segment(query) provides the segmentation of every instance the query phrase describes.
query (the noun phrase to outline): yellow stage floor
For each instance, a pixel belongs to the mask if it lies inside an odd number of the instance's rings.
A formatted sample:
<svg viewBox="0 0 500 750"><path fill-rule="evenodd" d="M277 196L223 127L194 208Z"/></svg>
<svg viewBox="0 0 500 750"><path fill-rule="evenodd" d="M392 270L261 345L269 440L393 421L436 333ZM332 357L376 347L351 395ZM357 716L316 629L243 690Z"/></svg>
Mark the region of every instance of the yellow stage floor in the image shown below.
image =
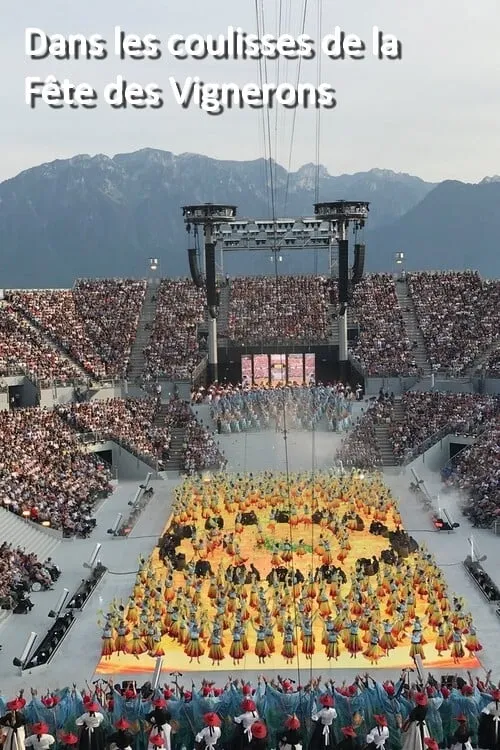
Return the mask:
<svg viewBox="0 0 500 750"><path fill-rule="evenodd" d="M336 594L327 583L324 588L327 600L322 606L331 612L334 622L342 603L348 603L347 620L362 625L371 616L371 626L381 637L385 620L396 625L399 616L387 611L391 578L393 582L392 599L415 598L416 612L423 626L425 667L475 669L480 665L477 658L466 650L459 662L454 662L449 647L440 657L435 647L437 632L429 623L427 588L435 596L439 610L445 614L449 603L449 623L454 621L453 596L440 587L440 572L419 553L408 555L399 568L381 563L378 575L361 575L358 582L363 612L354 614L355 595L352 584L358 558L378 557L390 547L388 538L369 533L372 520L380 520L391 532L402 525L397 506L378 476L340 478L316 474L314 486L307 475L293 475L288 485L283 475L255 476L247 486L242 476L218 475L205 482L186 481L179 490L168 530L175 522L196 527L195 538L184 539L178 551L184 554L189 565L203 559L210 563L214 575L200 582L188 569L173 571L173 586L164 586L170 572L160 560L157 548L139 576L133 593L139 614L144 614L144 630L134 635L145 636L147 620L151 623L155 611L157 624L167 631L167 598L176 592L170 610L176 604L186 625L192 618L201 629L199 642L203 651L199 658L190 659L185 652L187 646L165 632L161 638L165 670L187 672L288 670L292 668L397 669L414 665L410 653L413 619L407 617L401 641L374 663L361 652L353 657L346 648L345 628L339 631L340 654L337 659L328 660L322 640L326 612L320 613L318 600L322 584L315 583L315 598L302 596L308 585L309 574L331 556L333 565L341 567L348 578ZM235 663L229 654L235 612L225 612L227 628L223 634L223 659L215 663L209 657L210 637L216 617L216 607L208 592L216 584L219 594L225 590L227 608L231 602L249 616L244 629L249 643L243 658ZM102 658L96 673L111 675L150 672L154 665L154 650L140 655L114 652ZM259 585L263 586L266 604L270 611L275 650L259 663L255 648L259 610L250 605ZM281 584L270 587L265 579L275 563L291 571L300 569L306 581L295 590L296 598ZM253 563L262 581L235 586L224 582L224 572L239 557L248 568ZM299 604L301 600L313 615L314 652L309 659L302 651L301 635L303 624ZM281 655L283 637L281 625L288 615L294 620L298 654L289 662ZM209 541L206 528L207 518L223 517L224 531ZM129 617L127 642L130 649L134 626L134 608L122 602L122 614ZM357 515L364 524L364 530L347 529L345 514ZM256 513L259 525L240 525L237 513ZM114 611L111 644L116 640L116 627L120 618L119 601L110 608ZM151 591L161 588L161 600L154 605L152 593L143 598L148 581ZM288 512L288 523L278 523L272 516L277 511ZM344 561L338 561L343 533L343 544L348 547ZM470 621L461 614L459 625L465 632ZM323 516L320 523L311 524L313 510ZM150 601L149 616L145 615L145 601ZM467 631L461 640L466 647ZM367 632L360 628L361 639Z"/></svg>

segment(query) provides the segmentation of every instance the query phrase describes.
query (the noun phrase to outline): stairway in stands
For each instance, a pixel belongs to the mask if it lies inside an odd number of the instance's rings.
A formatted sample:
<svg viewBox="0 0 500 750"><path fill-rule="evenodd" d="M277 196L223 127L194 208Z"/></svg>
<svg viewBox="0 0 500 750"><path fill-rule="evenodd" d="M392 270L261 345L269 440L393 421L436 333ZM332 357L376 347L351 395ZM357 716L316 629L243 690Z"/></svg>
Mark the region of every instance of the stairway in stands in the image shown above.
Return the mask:
<svg viewBox="0 0 500 750"><path fill-rule="evenodd" d="M229 327L230 291L230 287L226 285L219 290L220 297L219 299L218 332L218 338L227 339L228 335Z"/></svg>
<svg viewBox="0 0 500 750"><path fill-rule="evenodd" d="M186 427L175 427L170 429L171 435L171 440L168 460L165 463L165 471L179 472L182 467L183 450L186 434ZM155 426L165 426L165 421L166 417L169 413L169 409L168 404L162 403L155 416L154 423Z"/></svg>
<svg viewBox="0 0 500 750"><path fill-rule="evenodd" d="M397 466L399 462L394 454L389 436L389 429L390 425L398 422L402 422L404 417L404 412L401 401L402 400L396 399L391 416L391 423L383 422L375 425L376 444L381 457L382 466L387 467Z"/></svg>
<svg viewBox="0 0 500 750"><path fill-rule="evenodd" d="M130 381L134 381L141 378L145 369L145 362L144 349L148 346L157 309L157 296L159 289L158 281L148 280L147 285L146 292L138 323L136 336L131 348L131 352L128 365L127 376Z"/></svg>
<svg viewBox="0 0 500 750"><path fill-rule="evenodd" d="M408 285L406 279L397 279L395 283L396 294L398 299L407 333L410 342L416 342L417 346L413 353L417 366L422 372L424 376L429 376L432 372L432 368L429 362L423 335L418 324L414 303L408 289Z"/></svg>

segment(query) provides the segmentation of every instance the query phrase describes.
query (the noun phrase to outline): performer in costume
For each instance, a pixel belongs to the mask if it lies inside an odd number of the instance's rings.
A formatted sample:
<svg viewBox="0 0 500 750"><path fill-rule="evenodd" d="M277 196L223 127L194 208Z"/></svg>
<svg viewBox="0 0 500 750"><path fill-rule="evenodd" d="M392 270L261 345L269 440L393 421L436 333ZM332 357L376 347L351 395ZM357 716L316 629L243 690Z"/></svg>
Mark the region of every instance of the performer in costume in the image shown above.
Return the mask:
<svg viewBox="0 0 500 750"><path fill-rule="evenodd" d="M403 724L402 730L404 734L403 739L403 750L425 750L425 739L429 737L429 733L425 719L427 714L428 706L428 700L425 693L417 693L415 697L416 706L411 710L409 715Z"/></svg>
<svg viewBox="0 0 500 750"><path fill-rule="evenodd" d="M131 750L134 737L129 730L130 724L122 717L114 724L117 731L110 735L108 739L110 746L110 750Z"/></svg>
<svg viewBox="0 0 500 750"><path fill-rule="evenodd" d="M279 750L302 750L302 742L300 728L300 720L295 715L289 716L285 724L285 730L278 742L278 746Z"/></svg>
<svg viewBox="0 0 500 750"><path fill-rule="evenodd" d="M355 750L356 746L356 732L352 726L341 727L343 738L339 744L337 750Z"/></svg>
<svg viewBox="0 0 500 750"><path fill-rule="evenodd" d="M249 750L267 750L268 744L268 737L267 728L263 721L258 720L252 724L251 729L251 740L248 746Z"/></svg>
<svg viewBox="0 0 500 750"><path fill-rule="evenodd" d="M467 722L467 718L464 714L460 714L455 718L458 723L458 727L454 733L452 739L452 743L451 750L472 750L471 737Z"/></svg>
<svg viewBox="0 0 500 750"><path fill-rule="evenodd" d="M197 747L201 750L213 750L221 736L221 728L220 730L221 721L218 715L212 711L203 716L205 727L196 735L195 740Z"/></svg>
<svg viewBox="0 0 500 750"><path fill-rule="evenodd" d="M87 711L75 720L76 726L81 727L79 745L79 750L104 750L104 733L101 725L104 720L104 715L99 711L99 705L93 701L86 705Z"/></svg>
<svg viewBox="0 0 500 750"><path fill-rule="evenodd" d="M31 747L35 750L47 750L55 743L55 739L49 732L49 728L47 724L43 722L39 722L32 726L32 734L25 739L25 747Z"/></svg>
<svg viewBox="0 0 500 750"><path fill-rule="evenodd" d="M389 737L389 731L386 716L374 714L374 719L377 725L367 734L366 738L367 750L385 750L385 744Z"/></svg>
<svg viewBox="0 0 500 750"><path fill-rule="evenodd" d="M322 707L320 711L313 712L311 718L316 724L309 745L309 750L324 750L328 748L332 750L336 747L336 741L332 725L334 720L337 718L337 713L334 707L334 697L329 694L325 694L320 697L319 701Z"/></svg>
<svg viewBox="0 0 500 750"><path fill-rule="evenodd" d="M2 750L24 750L25 734L25 728L26 722L21 711L25 704L24 700L19 697L7 703L7 709L8 713L0 719L0 736L4 738L2 746Z"/></svg>
<svg viewBox="0 0 500 750"><path fill-rule="evenodd" d="M254 701L246 697L241 704L241 709L243 713L233 718L234 722L238 725L238 729L231 745L232 750L243 750L248 747L252 740L252 734L251 729L253 724L259 720L259 716Z"/></svg>
<svg viewBox="0 0 500 750"><path fill-rule="evenodd" d="M167 750L171 750L171 738L170 713L167 709L167 702L162 698L158 698L153 701L153 710L145 716L146 720L152 726L149 738L148 750L152 750L156 745L152 742L152 738L158 735L163 738L163 746Z"/></svg>
<svg viewBox="0 0 500 750"><path fill-rule="evenodd" d="M484 707L480 715L478 733L478 745L485 750L500 750L500 690L495 690L491 692L493 700Z"/></svg>

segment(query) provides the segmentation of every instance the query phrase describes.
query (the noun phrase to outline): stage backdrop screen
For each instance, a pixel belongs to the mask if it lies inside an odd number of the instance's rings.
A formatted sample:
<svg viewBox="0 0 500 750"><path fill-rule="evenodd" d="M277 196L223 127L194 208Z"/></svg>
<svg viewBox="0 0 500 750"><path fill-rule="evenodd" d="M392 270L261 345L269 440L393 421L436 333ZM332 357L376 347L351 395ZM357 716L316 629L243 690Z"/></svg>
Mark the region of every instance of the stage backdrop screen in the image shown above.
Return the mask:
<svg viewBox="0 0 500 750"><path fill-rule="evenodd" d="M273 354L245 355L241 356L242 380L245 384L278 386L284 384L309 384L315 382L315 354Z"/></svg>

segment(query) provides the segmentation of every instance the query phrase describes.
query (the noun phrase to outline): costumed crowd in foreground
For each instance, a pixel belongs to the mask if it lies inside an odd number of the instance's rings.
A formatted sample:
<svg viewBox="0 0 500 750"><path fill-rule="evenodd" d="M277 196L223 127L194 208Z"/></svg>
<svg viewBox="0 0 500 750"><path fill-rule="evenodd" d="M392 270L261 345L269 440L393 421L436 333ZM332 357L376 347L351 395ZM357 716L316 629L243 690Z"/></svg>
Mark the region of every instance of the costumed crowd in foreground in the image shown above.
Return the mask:
<svg viewBox="0 0 500 750"><path fill-rule="evenodd" d="M292 679L279 677L275 682L259 676L256 687L243 681L229 680L223 689L204 679L199 689L187 690L177 681L154 691L148 682L138 691L132 683L124 686L98 681L91 690L79 692L75 687L38 696L33 689L28 703L22 693L6 703L0 696L0 732L5 750L47 750L52 746L65 747L78 746L78 750L156 750L215 750L225 748L229 750L299 750L306 746L311 750L436 750L440 747L467 750L477 746L486 750L499 750L500 692L491 682L488 674L483 681L450 676L444 684L438 684L429 674L427 684L411 682L409 670L404 670L397 682L378 682L368 674L357 676L351 685L336 686L334 680L323 683L321 678L310 680L305 686L298 686Z"/></svg>

